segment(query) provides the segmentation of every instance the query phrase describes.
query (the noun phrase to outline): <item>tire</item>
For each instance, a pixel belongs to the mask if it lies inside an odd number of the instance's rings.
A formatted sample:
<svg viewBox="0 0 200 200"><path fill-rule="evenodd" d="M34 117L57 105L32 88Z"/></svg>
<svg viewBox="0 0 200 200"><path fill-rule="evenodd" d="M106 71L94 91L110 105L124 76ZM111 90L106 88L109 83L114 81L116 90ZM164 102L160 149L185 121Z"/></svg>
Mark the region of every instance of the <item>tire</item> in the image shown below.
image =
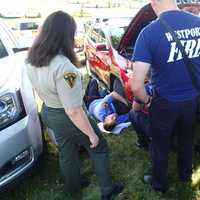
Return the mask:
<svg viewBox="0 0 200 200"><path fill-rule="evenodd" d="M113 84L113 91L115 91L122 96L125 97L125 93L124 88L121 82L118 78L115 78Z"/></svg>

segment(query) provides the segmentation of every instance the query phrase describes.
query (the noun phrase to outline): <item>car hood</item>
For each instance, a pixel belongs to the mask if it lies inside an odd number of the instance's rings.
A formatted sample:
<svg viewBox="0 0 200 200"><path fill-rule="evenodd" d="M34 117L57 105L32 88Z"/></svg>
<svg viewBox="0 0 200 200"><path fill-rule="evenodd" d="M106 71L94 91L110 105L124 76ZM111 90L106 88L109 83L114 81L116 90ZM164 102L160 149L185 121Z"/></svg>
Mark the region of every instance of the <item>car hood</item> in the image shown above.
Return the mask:
<svg viewBox="0 0 200 200"><path fill-rule="evenodd" d="M25 63L25 59L27 52L25 51L23 52L19 52L10 56L0 59L0 70L2 71L0 74L0 92L7 90L12 90L16 88L19 88L21 83L22 68L24 67Z"/></svg>
<svg viewBox="0 0 200 200"><path fill-rule="evenodd" d="M138 12L132 20L129 25L121 40L117 50L118 50L119 54L124 51L125 48L129 46L134 46L136 40L141 30L152 21L156 19L157 17L155 13L152 8L151 4L147 4L138 11Z"/></svg>

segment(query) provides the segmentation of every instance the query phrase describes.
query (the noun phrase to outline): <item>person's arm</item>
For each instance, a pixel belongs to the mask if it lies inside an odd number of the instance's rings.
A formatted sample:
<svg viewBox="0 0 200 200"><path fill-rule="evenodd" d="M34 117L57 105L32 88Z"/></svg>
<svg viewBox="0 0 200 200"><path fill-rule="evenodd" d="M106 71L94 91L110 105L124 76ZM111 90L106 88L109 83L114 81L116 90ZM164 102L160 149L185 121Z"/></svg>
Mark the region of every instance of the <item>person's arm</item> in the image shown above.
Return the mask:
<svg viewBox="0 0 200 200"><path fill-rule="evenodd" d="M141 111L142 105L138 103L135 101L133 101L132 107L133 111L137 112Z"/></svg>
<svg viewBox="0 0 200 200"><path fill-rule="evenodd" d="M131 81L131 86L134 96L138 97L141 101L148 104L150 101L150 96L147 95L145 88L144 82L150 67L150 65L149 63L141 62L138 61L133 63L134 71L134 77Z"/></svg>
<svg viewBox="0 0 200 200"><path fill-rule="evenodd" d="M152 57L152 49L156 48L152 45L151 40L152 38L150 37L151 33L151 29L149 29L149 26L146 26L140 33L137 39L134 47L134 51L131 60L134 61L132 66L134 75L131 81L131 86L133 93L134 97L135 96L144 103L146 104L150 102L150 98L147 94L144 86L145 80L149 71L153 58Z"/></svg>
<svg viewBox="0 0 200 200"><path fill-rule="evenodd" d="M73 108L65 108L65 112L67 115L69 117L76 127L80 129L84 134L88 136L91 143L91 146L89 147L93 148L97 146L99 140L97 135L95 134L93 129L88 119L86 114L81 106Z"/></svg>
<svg viewBox="0 0 200 200"><path fill-rule="evenodd" d="M60 67L55 80L55 83L57 90L58 95L62 105L65 110L66 115L70 118L72 122L76 127L80 129L80 131L88 137L91 143L91 148L97 147L98 143L98 137L91 126L86 114L82 108L83 100L83 93L82 86L81 77L80 73L73 69L74 68L70 62L67 62L67 63Z"/></svg>
<svg viewBox="0 0 200 200"><path fill-rule="evenodd" d="M129 105L128 104L125 98L118 94L118 93L114 91L109 94L115 99L125 104L125 105Z"/></svg>

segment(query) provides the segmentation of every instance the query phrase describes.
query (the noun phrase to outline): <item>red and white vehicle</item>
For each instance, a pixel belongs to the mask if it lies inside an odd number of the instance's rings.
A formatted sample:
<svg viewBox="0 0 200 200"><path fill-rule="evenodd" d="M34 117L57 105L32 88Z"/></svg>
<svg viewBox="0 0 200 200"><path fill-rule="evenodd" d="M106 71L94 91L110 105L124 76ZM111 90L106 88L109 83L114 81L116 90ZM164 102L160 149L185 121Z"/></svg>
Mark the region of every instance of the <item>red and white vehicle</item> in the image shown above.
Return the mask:
<svg viewBox="0 0 200 200"><path fill-rule="evenodd" d="M138 11L138 12L132 20L127 18L123 18L119 19L119 17L113 18L107 20L103 23L94 23L88 32L85 45L85 52L87 60L86 61L87 69L99 79L111 90L115 90L120 91L120 94L126 96L128 100L132 101L133 94L130 87L129 83L129 73L131 69L131 59L133 52L135 42L140 31L148 24L153 20L157 18L150 4L148 4Z"/></svg>

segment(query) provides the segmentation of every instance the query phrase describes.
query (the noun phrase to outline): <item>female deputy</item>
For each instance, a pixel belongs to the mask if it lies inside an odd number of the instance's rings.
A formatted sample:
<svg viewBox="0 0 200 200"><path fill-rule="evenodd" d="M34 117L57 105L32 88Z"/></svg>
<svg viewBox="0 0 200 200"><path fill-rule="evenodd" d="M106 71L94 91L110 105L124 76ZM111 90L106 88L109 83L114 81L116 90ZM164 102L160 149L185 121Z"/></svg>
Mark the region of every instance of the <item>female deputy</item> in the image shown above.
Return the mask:
<svg viewBox="0 0 200 200"><path fill-rule="evenodd" d="M82 107L83 101L82 103L83 92L80 73L76 67L77 63L76 57L74 51L74 37L76 29L76 24L73 18L65 12L57 11L48 16L43 25L37 37L29 51L27 61L27 72L34 88L44 103L41 112L42 119L46 126L47 126L53 130L58 144L60 166L62 174L64 178L66 193L75 194L80 191L81 185L81 180L79 158L79 145L83 145L87 150L94 162L97 176L100 186L102 194L102 200L109 200L113 194L120 193L124 187L120 184L113 184L110 176L108 155L107 150L107 143L100 133L96 125L92 122L90 123Z"/></svg>

